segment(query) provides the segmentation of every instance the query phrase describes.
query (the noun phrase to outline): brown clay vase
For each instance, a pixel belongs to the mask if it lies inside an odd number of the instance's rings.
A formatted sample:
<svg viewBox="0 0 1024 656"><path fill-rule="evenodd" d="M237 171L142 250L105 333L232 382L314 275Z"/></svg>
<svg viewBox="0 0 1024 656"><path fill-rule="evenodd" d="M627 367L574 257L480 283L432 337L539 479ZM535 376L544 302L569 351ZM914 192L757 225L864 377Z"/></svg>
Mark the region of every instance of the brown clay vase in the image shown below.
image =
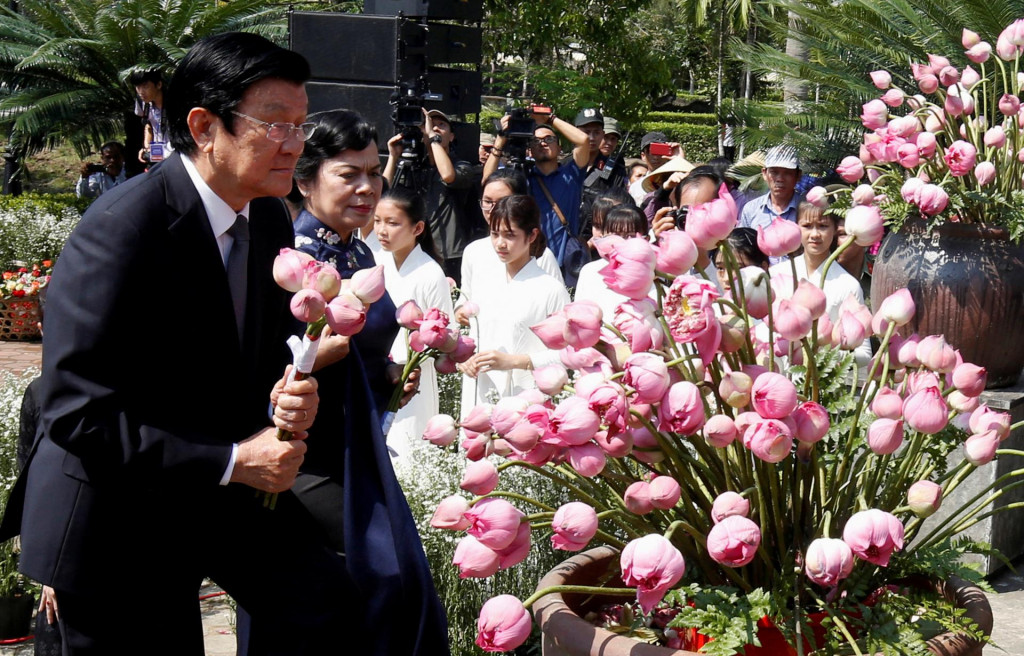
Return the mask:
<svg viewBox="0 0 1024 656"><path fill-rule="evenodd" d="M702 656L697 652L673 649L642 643L595 626L584 620L577 614L588 595L555 593L544 596L533 605L534 618L542 632L542 656ZM618 569L618 551L609 547L599 547L581 553L565 561L545 575L538 585L538 590L555 585L593 585ZM977 587L958 579L952 579L942 585L940 591L952 602L966 610L966 616L975 622L987 636L992 632L992 612L984 593ZM956 633L944 633L933 638L927 643L931 652L937 656L981 656L983 645ZM766 656L788 656L796 651L786 645L772 650L756 649L757 653Z"/></svg>
<svg viewBox="0 0 1024 656"><path fill-rule="evenodd" d="M886 297L902 287L908 288L916 304L916 316L900 332L905 336L915 332L920 335L941 334L955 348L959 349L964 360L987 368L989 388L1009 386L1017 381L1024 366L1024 248L1011 242L1005 229L972 224L945 223L929 231L924 220L908 220L900 230L889 234L882 243L872 274L871 301L875 312Z"/></svg>

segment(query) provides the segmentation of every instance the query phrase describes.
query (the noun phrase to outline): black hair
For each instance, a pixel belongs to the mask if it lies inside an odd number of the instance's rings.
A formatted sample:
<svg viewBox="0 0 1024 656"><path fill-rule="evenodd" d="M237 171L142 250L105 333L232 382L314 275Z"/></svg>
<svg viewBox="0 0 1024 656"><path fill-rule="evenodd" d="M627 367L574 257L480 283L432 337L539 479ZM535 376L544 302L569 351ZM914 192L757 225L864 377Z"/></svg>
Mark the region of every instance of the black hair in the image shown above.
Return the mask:
<svg viewBox="0 0 1024 656"><path fill-rule="evenodd" d="M770 260L768 256L760 250L757 241L757 230L747 227L737 227L730 234L727 239L730 246L737 254L742 256L754 266L766 268L770 265Z"/></svg>
<svg viewBox="0 0 1024 656"><path fill-rule="evenodd" d="M220 118L227 130L233 134L234 116L231 112L237 108L246 92L252 85L265 79L279 79L303 85L310 77L310 68L304 57L298 53L279 47L263 37L250 33L232 32L204 38L195 44L180 62L167 88L165 109L168 121L170 141L174 149L187 156L197 150L187 122L189 112L196 107L205 108Z"/></svg>
<svg viewBox="0 0 1024 656"><path fill-rule="evenodd" d="M540 212L537 204L531 195L517 194L500 199L494 206L491 212L489 223L489 227L492 232L497 231L504 227L510 228L515 227L520 229L528 235L535 229L537 230L537 237L532 243L529 251L531 256L538 257L542 256L547 246L546 239L540 225Z"/></svg>
<svg viewBox="0 0 1024 656"><path fill-rule="evenodd" d="M423 251L439 264L444 264L439 255L430 228L426 221L426 206L423 197L404 187L392 187L382 194L380 201L388 200L395 204L408 218L412 226L420 222L424 222L424 228L415 239Z"/></svg>
<svg viewBox="0 0 1024 656"><path fill-rule="evenodd" d="M377 129L356 112L344 108L317 113L310 117L317 125L312 135L305 143L303 151L296 166L295 179L309 182L315 178L324 162L335 157L348 150L362 150L377 142Z"/></svg>
<svg viewBox="0 0 1024 656"><path fill-rule="evenodd" d="M605 228L606 218L609 212L621 205L636 206L632 198L625 189L614 188L603 192L594 200L591 206L591 225L595 228L604 232Z"/></svg>
<svg viewBox="0 0 1024 656"><path fill-rule="evenodd" d="M147 82L151 82L155 84L162 85L164 81L163 75L160 69L153 68L144 70L135 70L131 72L128 78L129 83L133 86L139 86Z"/></svg>
<svg viewBox="0 0 1024 656"><path fill-rule="evenodd" d="M728 175L728 171L732 168L733 163L728 157L715 157L706 164L715 170L721 179L727 186L731 190L737 189L740 183Z"/></svg>
<svg viewBox="0 0 1024 656"><path fill-rule="evenodd" d="M706 180L710 180L714 185L716 192L725 181L715 168L709 165L700 165L691 170L673 192L674 204L678 204L678 200L681 196L683 191L701 184Z"/></svg>
<svg viewBox="0 0 1024 656"><path fill-rule="evenodd" d="M629 238L644 234L647 230L647 218L639 209L632 205L622 204L611 210L604 219L604 226L601 230L606 234L618 235L624 238Z"/></svg>
<svg viewBox="0 0 1024 656"><path fill-rule="evenodd" d="M486 188L489 184L499 182L505 184L511 191L513 195L525 195L529 193L527 181L523 173L511 168L497 169L482 182L481 191Z"/></svg>
<svg viewBox="0 0 1024 656"><path fill-rule="evenodd" d="M809 214L815 214L830 221L835 231L832 242L829 247L830 252L835 250L838 246L838 240L839 236L838 232L840 219L846 221L835 213L807 201L802 201L798 204L796 221L798 225L802 218Z"/></svg>
<svg viewBox="0 0 1024 656"><path fill-rule="evenodd" d="M116 147L120 150L122 157L125 155L125 146L121 142L115 141L109 141L103 144L102 144L99 150L100 154L104 150L111 147Z"/></svg>

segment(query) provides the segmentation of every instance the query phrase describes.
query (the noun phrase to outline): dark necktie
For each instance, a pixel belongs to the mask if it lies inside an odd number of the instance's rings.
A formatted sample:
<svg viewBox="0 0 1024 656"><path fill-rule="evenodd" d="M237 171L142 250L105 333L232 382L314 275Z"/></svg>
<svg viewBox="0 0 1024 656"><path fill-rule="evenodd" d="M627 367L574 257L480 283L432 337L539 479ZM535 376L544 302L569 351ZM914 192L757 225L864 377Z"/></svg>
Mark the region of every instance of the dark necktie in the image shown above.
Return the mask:
<svg viewBox="0 0 1024 656"><path fill-rule="evenodd" d="M250 239L248 221L243 215L238 215L234 224L227 232L234 240L227 258L226 271L233 304L240 346L243 339L246 308L247 280L247 265Z"/></svg>

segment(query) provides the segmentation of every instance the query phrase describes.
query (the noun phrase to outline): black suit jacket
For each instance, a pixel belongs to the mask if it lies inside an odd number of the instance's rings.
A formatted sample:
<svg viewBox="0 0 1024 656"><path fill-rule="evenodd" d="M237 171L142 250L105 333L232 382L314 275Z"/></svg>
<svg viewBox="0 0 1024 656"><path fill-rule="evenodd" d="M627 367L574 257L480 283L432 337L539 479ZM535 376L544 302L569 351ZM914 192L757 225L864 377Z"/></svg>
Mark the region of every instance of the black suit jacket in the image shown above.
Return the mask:
<svg viewBox="0 0 1024 656"><path fill-rule="evenodd" d="M248 299L244 344L239 345L225 269L200 198L177 154L152 171L106 193L90 207L63 250L49 285L41 388L42 432L29 464L19 480L0 529L0 539L22 533L22 572L57 589L85 592L109 584L112 576L178 576L188 570L189 552L201 544L204 521L231 520L231 505L254 494L218 485L229 460L232 444L268 425L268 393L289 359L284 341L294 328L285 293L272 280L272 262L280 248L292 245L292 226L278 199L259 199L251 202Z"/></svg>

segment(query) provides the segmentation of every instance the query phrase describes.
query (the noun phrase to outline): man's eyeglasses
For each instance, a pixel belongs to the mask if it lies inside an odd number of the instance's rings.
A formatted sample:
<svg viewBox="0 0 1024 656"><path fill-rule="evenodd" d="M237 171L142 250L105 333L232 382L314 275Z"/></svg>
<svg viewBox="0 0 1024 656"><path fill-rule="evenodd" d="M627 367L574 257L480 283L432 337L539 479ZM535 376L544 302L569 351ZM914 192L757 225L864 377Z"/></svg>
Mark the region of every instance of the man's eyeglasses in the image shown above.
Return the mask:
<svg viewBox="0 0 1024 656"><path fill-rule="evenodd" d="M305 142L311 137L315 130L316 124L312 122L307 122L297 125L290 123L278 122L270 123L236 111L231 111L234 115L245 119L253 123L267 128L266 136L269 140L280 143L284 142L292 135L301 142Z"/></svg>
<svg viewBox="0 0 1024 656"><path fill-rule="evenodd" d="M532 143L537 144L541 144L552 145L557 143L557 137L550 135L539 138L533 138Z"/></svg>
<svg viewBox="0 0 1024 656"><path fill-rule="evenodd" d="M497 201L492 200L484 198L480 200L479 204L480 204L481 209L487 211L494 207Z"/></svg>

